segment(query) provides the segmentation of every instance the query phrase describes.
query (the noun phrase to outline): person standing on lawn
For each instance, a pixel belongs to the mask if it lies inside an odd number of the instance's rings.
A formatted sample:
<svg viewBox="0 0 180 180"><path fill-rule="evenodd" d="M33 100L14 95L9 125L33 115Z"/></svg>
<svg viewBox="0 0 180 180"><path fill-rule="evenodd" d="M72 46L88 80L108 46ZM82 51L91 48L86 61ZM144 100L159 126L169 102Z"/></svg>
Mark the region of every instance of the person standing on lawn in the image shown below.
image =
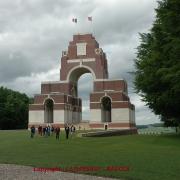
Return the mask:
<svg viewBox="0 0 180 180"><path fill-rule="evenodd" d="M31 126L31 138L33 138L35 133L35 127L34 126L35 125Z"/></svg>
<svg viewBox="0 0 180 180"><path fill-rule="evenodd" d="M66 135L66 139L70 138L69 137L69 133L70 129L68 125L66 125L65 128Z"/></svg>
<svg viewBox="0 0 180 180"><path fill-rule="evenodd" d="M56 136L56 140L57 138L59 141L60 129L59 127L56 127L55 132Z"/></svg>

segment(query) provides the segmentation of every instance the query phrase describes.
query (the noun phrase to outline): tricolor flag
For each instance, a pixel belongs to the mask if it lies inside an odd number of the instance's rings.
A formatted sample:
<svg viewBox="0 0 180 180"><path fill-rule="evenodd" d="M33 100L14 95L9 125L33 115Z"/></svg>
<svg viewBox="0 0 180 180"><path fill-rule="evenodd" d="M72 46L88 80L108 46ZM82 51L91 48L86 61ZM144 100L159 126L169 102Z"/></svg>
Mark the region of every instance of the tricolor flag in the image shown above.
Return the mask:
<svg viewBox="0 0 180 180"><path fill-rule="evenodd" d="M92 17L88 17L88 21L92 21Z"/></svg>
<svg viewBox="0 0 180 180"><path fill-rule="evenodd" d="M72 21L72 22L77 23L77 18L73 18Z"/></svg>

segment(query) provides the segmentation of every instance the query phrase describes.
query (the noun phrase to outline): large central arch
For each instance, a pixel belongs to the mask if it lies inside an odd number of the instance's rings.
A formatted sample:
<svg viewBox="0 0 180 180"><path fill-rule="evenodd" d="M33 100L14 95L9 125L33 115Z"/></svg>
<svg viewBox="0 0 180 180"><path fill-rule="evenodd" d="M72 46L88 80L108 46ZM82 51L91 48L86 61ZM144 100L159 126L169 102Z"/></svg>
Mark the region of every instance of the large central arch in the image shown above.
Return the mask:
<svg viewBox="0 0 180 180"><path fill-rule="evenodd" d="M72 84L71 94L76 97L78 97L78 83L77 83L80 77L85 74L88 73L90 73L92 76L94 81L96 78L95 74L93 70L87 66L77 66L73 68L69 71L67 78L67 81Z"/></svg>
<svg viewBox="0 0 180 180"><path fill-rule="evenodd" d="M81 65L82 66L78 66L80 65L73 67L69 72L67 76L67 81L70 82L77 82L80 76L86 73L91 73L93 77L93 80L96 80L96 76L92 68L91 68L87 66Z"/></svg>

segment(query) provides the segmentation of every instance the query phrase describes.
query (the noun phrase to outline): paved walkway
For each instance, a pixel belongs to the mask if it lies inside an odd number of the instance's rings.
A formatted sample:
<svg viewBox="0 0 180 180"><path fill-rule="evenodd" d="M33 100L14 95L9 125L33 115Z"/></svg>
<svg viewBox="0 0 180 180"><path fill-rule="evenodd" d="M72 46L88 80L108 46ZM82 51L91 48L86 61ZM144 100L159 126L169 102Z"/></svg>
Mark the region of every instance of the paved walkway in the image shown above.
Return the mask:
<svg viewBox="0 0 180 180"><path fill-rule="evenodd" d="M0 164L0 179L5 180L114 180L116 179L108 178L93 176L85 175L73 173L61 172L43 172L33 171L35 170L31 167L27 166L16 165L8 164Z"/></svg>

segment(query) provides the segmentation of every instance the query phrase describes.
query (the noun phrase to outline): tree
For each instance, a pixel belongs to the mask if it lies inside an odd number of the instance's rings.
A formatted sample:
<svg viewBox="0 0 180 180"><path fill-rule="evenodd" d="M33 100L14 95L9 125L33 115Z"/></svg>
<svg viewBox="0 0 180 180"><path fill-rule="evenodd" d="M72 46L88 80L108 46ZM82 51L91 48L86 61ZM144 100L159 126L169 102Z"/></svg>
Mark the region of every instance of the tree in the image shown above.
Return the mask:
<svg viewBox="0 0 180 180"><path fill-rule="evenodd" d="M18 129L27 128L28 120L28 106L29 104L32 100L28 98L29 97L25 94L20 93L3 87L0 87L0 129Z"/></svg>
<svg viewBox="0 0 180 180"><path fill-rule="evenodd" d="M149 33L140 34L141 42L140 46L136 49L138 50L137 55L135 62L136 71L135 72L135 88L137 92L142 96L143 101L152 109L154 113L161 116L163 121L167 124L171 122L170 124L180 124L180 0L163 0L158 2L158 7L156 10L156 19L154 23L152 28Z"/></svg>

